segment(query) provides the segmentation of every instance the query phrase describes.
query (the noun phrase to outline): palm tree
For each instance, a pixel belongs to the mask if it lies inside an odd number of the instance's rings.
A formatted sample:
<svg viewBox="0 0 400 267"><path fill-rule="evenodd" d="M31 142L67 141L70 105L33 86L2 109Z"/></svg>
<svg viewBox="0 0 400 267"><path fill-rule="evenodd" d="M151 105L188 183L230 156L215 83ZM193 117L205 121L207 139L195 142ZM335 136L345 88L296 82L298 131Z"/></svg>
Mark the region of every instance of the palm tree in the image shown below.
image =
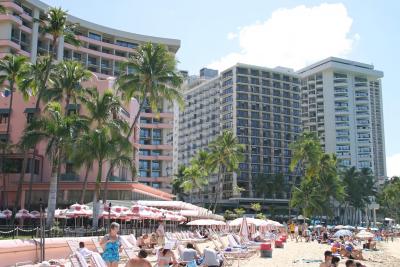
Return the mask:
<svg viewBox="0 0 400 267"><path fill-rule="evenodd" d="M33 119L37 119L39 115L40 105L43 102L48 103L47 92L48 84L46 76L47 71L51 74L54 69L54 65L53 65L50 57L39 57L35 64L30 64L26 74L26 78L22 80L21 85L26 90L32 90L32 94L36 96L36 100ZM28 194L27 199L27 208L30 209L31 203L32 190L35 172L34 164L37 153L36 144L31 147L25 147L25 149L31 150L32 148L33 153L29 171L30 173L30 178ZM23 161L27 161L28 153L30 151L24 151L24 157ZM25 170L21 170L20 176L23 176Z"/></svg>
<svg viewBox="0 0 400 267"><path fill-rule="evenodd" d="M177 173L174 176L172 182L172 193L176 195L177 196L177 200L183 200L184 196L186 195L183 190L181 186L181 185L184 181L185 177L184 172L186 168L184 165L180 165L179 164Z"/></svg>
<svg viewBox="0 0 400 267"><path fill-rule="evenodd" d="M119 118L117 115L121 108L121 103L119 98L110 90L106 90L102 95L94 88L89 89L85 89L84 93L78 97L79 101L84 105L88 112L87 118L92 128L99 128L108 127L115 130L117 132L126 133L129 127L126 122ZM108 187L108 182L114 168L121 165L123 163L129 158L130 160L131 146L132 145L126 144L126 148L122 146L120 151L116 154L117 156L110 161L110 167L106 176L106 182L104 190L103 201L106 202ZM87 163L94 161L93 155L87 155L86 160ZM130 165L129 168L132 173L136 172L134 167ZM86 175L84 185L86 191L87 179ZM82 151L83 155L86 151Z"/></svg>
<svg viewBox="0 0 400 267"><path fill-rule="evenodd" d="M92 75L92 73L86 69L84 67L80 62L67 60L69 61L62 61L57 65L55 70L51 76L50 74L51 87L48 91L48 98L52 101L65 101L65 114L67 114L69 105L71 101L76 105L78 96L83 93L84 89L82 86L82 82L87 81Z"/></svg>
<svg viewBox="0 0 400 267"><path fill-rule="evenodd" d="M139 105L138 113L135 116L129 132L128 133L128 138L131 134L146 103L149 105L153 112L162 111L161 105L164 99L171 103L176 101L182 105L184 104L182 96L178 89L183 81L181 76L176 68L177 62L173 54L169 52L165 45L158 44L146 43L133 52L133 55L122 66L125 71L118 77L117 82L118 88L125 100L130 102L133 97L138 101Z"/></svg>
<svg viewBox="0 0 400 267"><path fill-rule="evenodd" d="M245 146L239 143L237 139L231 131L224 131L221 135L216 138L213 142L209 144L210 154L210 158L209 163L212 170L218 170L217 182L216 186L214 203L213 212L215 212L217 205L218 195L221 191L220 184L221 179L224 171L233 172L238 171L239 163L244 159L243 153Z"/></svg>
<svg viewBox="0 0 400 267"><path fill-rule="evenodd" d="M290 147L293 152L292 159L290 165L290 170L293 171L299 166L301 172L305 177L310 179L316 176L318 172L319 165L320 159L323 153L320 143L317 137L314 133L308 132L304 132L295 142L290 145Z"/></svg>
<svg viewBox="0 0 400 267"><path fill-rule="evenodd" d="M7 142L9 141L9 137L8 137L10 130L13 101L15 87L19 85L17 84L22 82L20 80L25 78L27 71L27 58L24 56L7 55L2 59L0 61L0 84L3 85L6 81L9 87L4 89L5 93L9 93L10 98L9 105L9 112L6 132L7 138ZM29 100L29 91L22 87L22 93L25 100Z"/></svg>
<svg viewBox="0 0 400 267"><path fill-rule="evenodd" d="M79 148L84 148L92 153L97 162L98 172L96 178L96 183L94 196L93 201L93 228L97 230L98 224L99 206L101 183L102 178L103 174L103 164L107 161L114 160L124 146L129 148L131 146L126 146L126 142L121 145L121 140L126 140L110 128L108 127L103 127L91 130L81 136L80 137L77 143Z"/></svg>
<svg viewBox="0 0 400 267"><path fill-rule="evenodd" d="M173 54L169 52L165 45L148 43L138 47L128 61L121 66L125 69L117 80L116 84L126 102L130 102L134 97L138 102L138 111L133 118L133 120L126 138L130 139L141 113L147 104L153 112L157 112L162 111L162 105L165 100L171 103L178 102L182 107L184 104L182 96L178 89L181 85L183 81L181 76L176 68L177 62ZM134 151L134 155L137 153Z"/></svg>
<svg viewBox="0 0 400 267"><path fill-rule="evenodd" d="M0 60L0 84L4 85L5 81L9 87L4 89L4 94L9 94L10 99L9 104L9 109L7 125L6 132L6 140L2 150L1 161L1 171L4 176L5 174L5 155L6 151L4 148L11 145L10 140L10 131L11 121L13 109L13 101L15 88L17 89L22 93L24 100L28 100L30 95L30 91L28 90L24 86L20 86L22 80L26 77L27 71L29 64L26 57L22 56L8 55ZM22 184L24 176L25 175L20 176L16 197L15 203L18 203L20 193L18 190L22 190ZM26 166L26 162L25 160L23 165ZM14 210L17 208L14 206ZM23 171L25 172L25 168Z"/></svg>
<svg viewBox="0 0 400 267"><path fill-rule="evenodd" d="M27 128L22 140L22 144L37 143L43 140L47 141L46 153L52 162L52 168L48 202L47 223L46 221L47 226L51 226L53 222L57 199L57 189L61 166L62 162L65 160L63 157L67 151L71 151L73 145L76 141L76 137L79 132L87 129L87 121L75 115L65 116L62 113L62 109L60 104L55 102L50 102L46 107L46 116L33 121Z"/></svg>
<svg viewBox="0 0 400 267"><path fill-rule="evenodd" d="M57 50L58 44L61 38L64 38L64 42L70 43L76 46L80 46L80 41L76 37L74 32L77 25L71 23L67 23L67 16L68 16L67 12L61 8L51 7L46 14L45 19L39 20L41 32L44 34L50 34L52 37L52 43L51 41L52 49L50 55L51 61L57 54Z"/></svg>
<svg viewBox="0 0 400 267"><path fill-rule="evenodd" d="M180 184L181 188L183 188L184 192L187 193L194 191L192 190L197 190L201 191L202 190L204 186L208 184L208 180L206 179L207 173L204 172L203 167L197 164L192 164L184 170L184 181Z"/></svg>
<svg viewBox="0 0 400 267"><path fill-rule="evenodd" d="M292 193L292 197L290 201L290 207L296 207L302 210L302 213L305 218L309 216L322 211L323 207L321 204L321 200L323 196L319 189L319 187L316 180L304 179L301 183L299 187L294 186Z"/></svg>

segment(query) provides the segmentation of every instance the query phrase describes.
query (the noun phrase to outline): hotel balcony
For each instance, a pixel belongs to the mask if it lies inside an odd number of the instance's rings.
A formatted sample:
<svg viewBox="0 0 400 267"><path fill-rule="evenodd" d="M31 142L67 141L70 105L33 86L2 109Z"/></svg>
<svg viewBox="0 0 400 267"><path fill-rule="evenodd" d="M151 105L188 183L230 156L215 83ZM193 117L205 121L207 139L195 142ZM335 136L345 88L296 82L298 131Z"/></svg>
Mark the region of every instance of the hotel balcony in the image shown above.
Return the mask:
<svg viewBox="0 0 400 267"><path fill-rule="evenodd" d="M167 155L139 155L139 160L159 160L168 161L172 161L173 159L172 154L171 156Z"/></svg>
<svg viewBox="0 0 400 267"><path fill-rule="evenodd" d="M135 144L141 149L158 150L171 150L171 151L173 150L173 146L171 145L166 144L154 145L149 145L139 144Z"/></svg>
<svg viewBox="0 0 400 267"><path fill-rule="evenodd" d="M0 134L5 134L7 131L7 123L0 123ZM11 126L10 124L10 128L11 130Z"/></svg>
<svg viewBox="0 0 400 267"><path fill-rule="evenodd" d="M159 129L173 129L173 124L172 122L170 123L156 123L158 124L154 123L149 124L147 123L140 123L140 128L144 128Z"/></svg>

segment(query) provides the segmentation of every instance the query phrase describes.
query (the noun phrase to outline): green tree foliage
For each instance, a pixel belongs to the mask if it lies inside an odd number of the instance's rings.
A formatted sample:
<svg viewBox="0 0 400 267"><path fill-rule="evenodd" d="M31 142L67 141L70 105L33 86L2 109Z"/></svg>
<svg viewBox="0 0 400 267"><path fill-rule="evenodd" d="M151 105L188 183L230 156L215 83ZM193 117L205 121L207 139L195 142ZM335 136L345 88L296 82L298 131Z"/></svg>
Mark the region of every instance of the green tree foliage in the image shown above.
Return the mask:
<svg viewBox="0 0 400 267"><path fill-rule="evenodd" d="M385 217L389 217L395 219L397 222L400 221L400 178L395 176L390 179L390 180L386 182L378 196L378 200L380 205L381 205L381 209Z"/></svg>
<svg viewBox="0 0 400 267"><path fill-rule="evenodd" d="M240 207L241 208L235 208L234 211L237 217L238 218L242 217L245 212L246 212L245 209Z"/></svg>

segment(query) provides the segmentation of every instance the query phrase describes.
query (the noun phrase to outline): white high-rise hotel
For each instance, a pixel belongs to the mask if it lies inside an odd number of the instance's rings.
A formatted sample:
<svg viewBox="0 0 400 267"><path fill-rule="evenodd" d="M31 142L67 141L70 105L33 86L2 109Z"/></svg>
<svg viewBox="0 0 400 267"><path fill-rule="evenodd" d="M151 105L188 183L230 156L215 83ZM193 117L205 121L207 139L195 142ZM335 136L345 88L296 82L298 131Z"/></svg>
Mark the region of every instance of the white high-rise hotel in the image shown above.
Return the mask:
<svg viewBox="0 0 400 267"><path fill-rule="evenodd" d="M335 153L341 161L344 166L355 166L359 168L370 168L380 183L386 176L384 135L381 79L384 73L375 69L372 65L331 57L311 65L298 71L302 79L302 118L303 129L316 132L322 141L326 152Z"/></svg>
<svg viewBox="0 0 400 267"><path fill-rule="evenodd" d="M375 69L372 65L331 57L295 72L282 68L271 69L255 66L240 64L221 72L219 76L209 79L192 79L190 86L184 90L186 109L180 112L175 112L174 146L174 168L176 174L178 164L187 165L198 150L203 149L225 129L232 130L241 144L247 144L246 160L240 164L240 174L233 177L225 177L220 186L216 184L215 177L209 177L209 186L197 200L206 202L218 193L222 202L236 199L232 189L237 185L245 189L236 200L248 201L257 196L254 181L258 174L283 174L287 183L293 174L287 169L291 159L290 144L302 130L317 133L326 153L335 153L343 166L361 168L370 168L377 182L382 183L386 177L381 78L383 73Z"/></svg>

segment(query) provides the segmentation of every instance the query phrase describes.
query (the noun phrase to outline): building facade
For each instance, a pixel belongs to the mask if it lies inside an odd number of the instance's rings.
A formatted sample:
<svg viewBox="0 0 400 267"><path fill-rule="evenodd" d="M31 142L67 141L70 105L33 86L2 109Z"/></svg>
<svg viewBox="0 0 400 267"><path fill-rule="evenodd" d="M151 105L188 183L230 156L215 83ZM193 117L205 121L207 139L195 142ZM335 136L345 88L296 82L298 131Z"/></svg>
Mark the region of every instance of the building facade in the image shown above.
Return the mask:
<svg viewBox="0 0 400 267"><path fill-rule="evenodd" d="M343 166L355 166L359 169L364 168L370 168L373 172L377 182L382 183L386 176L382 94L382 82L383 72L374 69L373 65L331 57L311 65L298 71L302 81L302 113L304 130L316 132L321 140L326 152L336 154Z"/></svg>
<svg viewBox="0 0 400 267"><path fill-rule="evenodd" d="M240 163L240 172L236 174L225 174L220 184L216 183L216 177L210 177L209 184L202 193L195 197L194 201L206 203L212 201L216 194L219 201L228 203L231 199L248 199L257 197L255 179L261 174L269 175L282 174L286 183L292 179L292 175L289 170L291 155L289 144L294 141L300 132L301 121L300 98L300 80L298 75L289 69L281 68L272 69L242 64L238 64L222 72L217 78L200 82L184 91L186 108L179 114L178 161L186 166L199 149L206 149L208 144L225 130L232 131L242 145L246 145L245 161ZM236 188L242 188L243 192L238 192Z"/></svg>
<svg viewBox="0 0 400 267"><path fill-rule="evenodd" d="M57 48L57 60L76 60L81 62L86 68L94 73L95 77L89 82L90 86L96 86L100 92L113 87L113 77L118 76L120 72L120 63L126 60L140 44L149 42L162 44L166 45L171 53L176 53L180 46L180 40L141 35L122 31L95 24L69 15L66 21L77 25L76 36L81 41L81 45L77 47L67 43L61 38ZM173 195L168 194L171 190L169 185L172 173L172 145L173 111L172 105L164 103L160 113L155 115L148 106L142 111L132 142L139 152L136 156L139 173L139 182L167 192L149 189L148 196L157 198L157 194L163 198L171 199ZM19 54L29 57L33 63L40 55L47 55L52 49L51 44L52 36L48 34L44 35L40 33L40 26L38 20L44 17L49 7L43 2L36 0L10 1L3 0L0 3L8 11L4 14L0 14L0 56L3 57L8 54ZM33 114L36 99L32 96L28 102L24 102L21 95L16 93L12 111L8 110L9 98L0 98L0 111L1 115L0 132L1 137L5 134L8 117L12 120L10 136L6 137L14 143L18 142L29 117ZM42 189L47 187L50 176L50 165L45 156L44 144L39 145L35 166L34 180L40 196L43 192ZM19 172L15 169L12 173L5 173L1 175L0 190L4 192L0 206L7 206L13 203ZM117 189L115 197L111 192L111 197L123 199L131 197L132 187L131 179L125 170L115 169L111 180L118 183L112 186ZM68 182L60 187L65 189L62 198L66 200L75 199L75 195L80 193L69 190L69 183L77 185L82 181L84 174L75 173L66 166L61 183ZM119 114L129 122L138 113L138 103L134 100ZM22 160L21 155L15 153L9 156L18 162ZM89 176L90 181L94 181L96 170L92 170ZM24 182L29 181L31 175L26 173ZM126 195L118 197L118 192ZM24 185L23 198L25 193L26 186ZM141 192L146 195L141 186ZM107 174L106 167L103 173ZM25 202L21 201L21 207Z"/></svg>

